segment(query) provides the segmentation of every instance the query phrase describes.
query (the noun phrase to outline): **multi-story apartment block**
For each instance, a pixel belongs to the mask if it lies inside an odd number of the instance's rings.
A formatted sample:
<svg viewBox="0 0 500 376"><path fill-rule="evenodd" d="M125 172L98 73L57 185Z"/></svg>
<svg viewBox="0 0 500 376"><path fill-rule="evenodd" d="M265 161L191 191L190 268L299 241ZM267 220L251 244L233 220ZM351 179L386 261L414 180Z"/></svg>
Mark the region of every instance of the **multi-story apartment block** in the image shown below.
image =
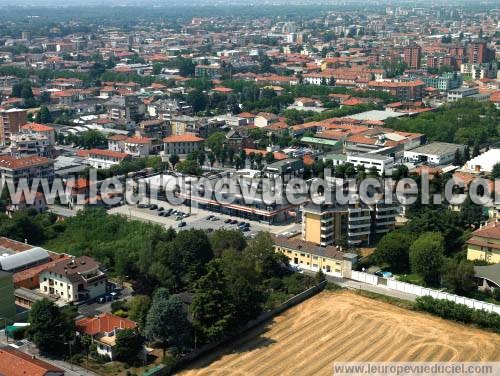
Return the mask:
<svg viewBox="0 0 500 376"><path fill-rule="evenodd" d="M477 40L470 43L468 47L468 59L469 63L474 64L478 64L485 63L489 62L494 59L495 56L493 51L487 47L487 41L481 40Z"/></svg>
<svg viewBox="0 0 500 376"><path fill-rule="evenodd" d="M404 61L407 65L409 68L413 68L415 69L420 68L421 60L421 50L422 50L420 46L416 44L412 44L410 45L405 47L404 50Z"/></svg>
<svg viewBox="0 0 500 376"><path fill-rule="evenodd" d="M34 178L47 179L50 183L54 177L54 161L45 157L33 156L18 158L10 156L0 156L0 175L4 178L6 182L12 182L16 187L20 179L25 178L29 185L31 184Z"/></svg>
<svg viewBox="0 0 500 376"><path fill-rule="evenodd" d="M12 134L18 133L21 127L22 126L27 123L26 115L28 111L21 109L14 108L10 109L0 109L0 144L4 145L8 141L9 141Z"/></svg>
<svg viewBox="0 0 500 376"><path fill-rule="evenodd" d="M367 86L369 90L373 90L386 92L399 99L404 100L418 100L422 99L425 86L424 82L420 80L403 82L387 81L373 81L369 82Z"/></svg>
<svg viewBox="0 0 500 376"><path fill-rule="evenodd" d="M449 72L439 76L430 76L422 77L422 81L424 81L427 86L436 88L442 93L447 92L450 90L458 88L462 85L463 81L462 75L456 72Z"/></svg>
<svg viewBox="0 0 500 376"><path fill-rule="evenodd" d="M358 200L353 204L316 204L310 202L302 206L302 240L314 243L322 246L346 244L350 246L368 245L375 235L387 232L395 228L395 218L398 212L398 208L395 202L387 203L382 199L372 205L368 205Z"/></svg>
<svg viewBox="0 0 500 376"><path fill-rule="evenodd" d="M218 64L213 64L211 65L197 65L195 68L195 76L198 77L204 77L213 79L214 78L220 78L222 75L223 70L221 66Z"/></svg>
<svg viewBox="0 0 500 376"><path fill-rule="evenodd" d="M10 155L17 158L21 158L31 156L39 156L43 157L52 158L55 156L55 148L50 143L47 137L38 135L28 134L16 134L11 136L11 142L7 150L9 151Z"/></svg>
<svg viewBox="0 0 500 376"><path fill-rule="evenodd" d="M128 123L137 121L144 113L145 107L143 103L139 99L136 95L125 95L118 97L114 97L109 101L105 105L107 109L108 113L108 119L123 123Z"/></svg>
<svg viewBox="0 0 500 376"><path fill-rule="evenodd" d="M56 297L63 302L68 303L82 301L95 298L105 294L107 290L107 277L105 273L100 270L100 264L90 257L86 256L76 258L72 258L58 263L40 273L40 292L52 297Z"/></svg>
<svg viewBox="0 0 500 376"><path fill-rule="evenodd" d="M24 134L29 134L33 135L46 137L50 145L55 145L55 132L54 128L43 124L33 123L29 123L21 126L20 132Z"/></svg>
<svg viewBox="0 0 500 376"><path fill-rule="evenodd" d="M463 76L467 79L479 80L486 78L496 78L498 70L497 67L497 63L482 63L474 64L468 63L460 65L460 71Z"/></svg>

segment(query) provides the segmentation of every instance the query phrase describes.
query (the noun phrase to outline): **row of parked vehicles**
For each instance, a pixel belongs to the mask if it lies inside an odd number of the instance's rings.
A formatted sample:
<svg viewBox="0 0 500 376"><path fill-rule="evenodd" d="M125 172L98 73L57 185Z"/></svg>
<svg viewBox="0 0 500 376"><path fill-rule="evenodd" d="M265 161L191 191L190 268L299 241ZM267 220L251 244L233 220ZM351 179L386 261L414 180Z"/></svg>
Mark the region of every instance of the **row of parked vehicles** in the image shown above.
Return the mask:
<svg viewBox="0 0 500 376"><path fill-rule="evenodd" d="M250 223L241 221L242 222L238 222L237 220L227 218L224 222L225 224L229 224L236 225L239 230L245 232L250 231ZM205 220L212 221L218 221L219 219L218 217L211 215L205 218L207 219Z"/></svg>
<svg viewBox="0 0 500 376"><path fill-rule="evenodd" d="M164 208L155 204L138 204L137 207L139 208L148 209L152 211L155 210L157 211L157 215L163 217L175 216L175 220L180 221L177 226L178 227L182 227L186 226L186 222L183 221L183 219L188 217L191 215L188 213L182 212L182 211L169 208L165 210Z"/></svg>

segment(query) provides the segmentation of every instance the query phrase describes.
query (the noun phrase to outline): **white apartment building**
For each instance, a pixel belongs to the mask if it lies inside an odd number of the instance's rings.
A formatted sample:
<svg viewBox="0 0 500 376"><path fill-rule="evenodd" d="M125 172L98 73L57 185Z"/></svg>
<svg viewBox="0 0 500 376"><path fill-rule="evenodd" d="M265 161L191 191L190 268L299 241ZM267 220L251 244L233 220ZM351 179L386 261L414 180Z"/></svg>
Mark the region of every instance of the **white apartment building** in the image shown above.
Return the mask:
<svg viewBox="0 0 500 376"><path fill-rule="evenodd" d="M105 273L100 270L100 264L93 259L87 256L83 256L78 258L72 258L56 264L40 273L39 279L40 285L40 293L55 297L66 303L88 300L106 294L107 277Z"/></svg>
<svg viewBox="0 0 500 376"><path fill-rule="evenodd" d="M118 164L124 160L130 157L130 155L125 153L120 152L111 150L91 149L88 153L87 163L91 166L98 169L107 169L113 166Z"/></svg>
<svg viewBox="0 0 500 376"><path fill-rule="evenodd" d="M347 155L347 162L351 163L356 166L363 165L367 172L370 168L375 167L380 175L384 174L387 175L392 175L392 171L394 166L394 160L392 157L373 153L367 153L365 154L353 154Z"/></svg>

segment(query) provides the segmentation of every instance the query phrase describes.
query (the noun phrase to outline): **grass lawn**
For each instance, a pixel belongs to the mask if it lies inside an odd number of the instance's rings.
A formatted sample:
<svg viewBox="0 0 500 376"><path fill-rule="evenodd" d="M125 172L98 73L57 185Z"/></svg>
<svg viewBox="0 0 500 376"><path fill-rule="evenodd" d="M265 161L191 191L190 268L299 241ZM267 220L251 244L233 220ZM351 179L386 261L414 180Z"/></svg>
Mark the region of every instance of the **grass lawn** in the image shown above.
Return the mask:
<svg viewBox="0 0 500 376"><path fill-rule="evenodd" d="M409 283L422 286L425 286L425 283L422 277L416 274L412 273L413 274L396 275L396 279L400 281Z"/></svg>

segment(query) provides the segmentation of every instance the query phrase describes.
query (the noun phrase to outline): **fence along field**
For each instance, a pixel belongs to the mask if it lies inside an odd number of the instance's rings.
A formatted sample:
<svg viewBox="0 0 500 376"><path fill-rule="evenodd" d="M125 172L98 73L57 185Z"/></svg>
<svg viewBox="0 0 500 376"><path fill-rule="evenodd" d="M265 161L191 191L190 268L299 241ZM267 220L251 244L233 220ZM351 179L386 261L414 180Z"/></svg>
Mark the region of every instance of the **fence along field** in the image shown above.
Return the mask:
<svg viewBox="0 0 500 376"><path fill-rule="evenodd" d="M423 313L408 310L376 300L363 297L347 291L329 292L325 291L290 309L270 322L254 329L239 340L231 343L223 349L198 360L180 374L185 376L216 375L322 375L331 375L333 361L500 361L500 335L454 323Z"/></svg>

